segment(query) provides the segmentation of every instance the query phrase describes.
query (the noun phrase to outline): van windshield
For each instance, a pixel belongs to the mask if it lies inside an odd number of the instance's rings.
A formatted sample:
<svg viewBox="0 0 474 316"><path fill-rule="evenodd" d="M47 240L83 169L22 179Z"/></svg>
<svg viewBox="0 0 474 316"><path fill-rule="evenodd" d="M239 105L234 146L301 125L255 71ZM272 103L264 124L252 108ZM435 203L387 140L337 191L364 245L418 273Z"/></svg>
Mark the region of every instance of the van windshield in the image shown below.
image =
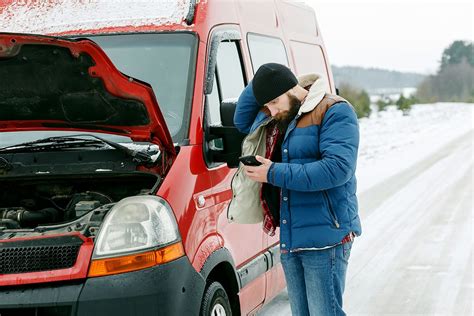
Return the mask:
<svg viewBox="0 0 474 316"><path fill-rule="evenodd" d="M186 138L188 131L194 79L197 44L197 39L194 34L187 32L167 32L165 33L135 34L97 35L87 37L99 45L106 53L115 65L122 73L150 84L153 89L174 143L180 143Z"/></svg>

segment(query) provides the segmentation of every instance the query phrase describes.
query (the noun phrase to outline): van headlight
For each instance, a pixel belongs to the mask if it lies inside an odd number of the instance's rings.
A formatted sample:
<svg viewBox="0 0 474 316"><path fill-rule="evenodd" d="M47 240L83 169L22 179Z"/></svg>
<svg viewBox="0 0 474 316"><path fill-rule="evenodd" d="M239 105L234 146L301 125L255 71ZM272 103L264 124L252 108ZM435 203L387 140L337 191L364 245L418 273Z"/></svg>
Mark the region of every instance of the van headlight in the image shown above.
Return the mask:
<svg viewBox="0 0 474 316"><path fill-rule="evenodd" d="M156 196L135 196L126 198L120 201L110 210L101 226L96 242L93 258L115 256L130 253L141 252L147 249L153 249L180 241L180 236L175 218L171 208L165 200Z"/></svg>
<svg viewBox="0 0 474 316"><path fill-rule="evenodd" d="M185 254L175 218L170 206L164 199L154 196L137 196L126 198L115 204L106 216L96 240L93 256L89 268L88 277L98 277L137 271L163 264L182 258Z"/></svg>

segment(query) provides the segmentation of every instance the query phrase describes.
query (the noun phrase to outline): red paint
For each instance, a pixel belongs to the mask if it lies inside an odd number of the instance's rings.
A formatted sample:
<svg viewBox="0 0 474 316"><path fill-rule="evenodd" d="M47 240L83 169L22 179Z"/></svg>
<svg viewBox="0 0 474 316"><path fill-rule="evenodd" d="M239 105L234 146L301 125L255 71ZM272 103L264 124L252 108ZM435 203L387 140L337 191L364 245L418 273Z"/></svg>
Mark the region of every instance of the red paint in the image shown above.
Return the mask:
<svg viewBox="0 0 474 316"><path fill-rule="evenodd" d="M81 245L75 265L69 268L56 270L24 273L12 274L6 274L0 275L0 286L17 285L53 282L80 279L84 279L87 277L88 269L94 245L93 240L78 233L72 233L74 234L53 235L37 236L30 238L17 238L13 240L2 240L2 244L4 242L33 239L50 238L60 236L76 235L83 240L83 244Z"/></svg>
<svg viewBox="0 0 474 316"><path fill-rule="evenodd" d="M211 235L204 239L202 243L198 247L195 252L195 257L191 261L194 268L198 271L200 271L210 255L215 251L223 247L224 246L224 242L220 236L215 234L216 235Z"/></svg>

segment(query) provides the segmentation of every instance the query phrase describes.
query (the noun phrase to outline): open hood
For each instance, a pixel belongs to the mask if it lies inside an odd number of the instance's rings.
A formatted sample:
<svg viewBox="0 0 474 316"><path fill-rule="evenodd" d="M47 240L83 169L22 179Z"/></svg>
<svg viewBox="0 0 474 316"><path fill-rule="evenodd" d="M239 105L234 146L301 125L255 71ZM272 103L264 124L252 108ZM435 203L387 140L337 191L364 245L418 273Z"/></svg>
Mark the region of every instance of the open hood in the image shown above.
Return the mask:
<svg viewBox="0 0 474 316"><path fill-rule="evenodd" d="M0 132L11 131L42 130L70 130L94 132L105 132L127 136L136 141L154 142L169 153L175 154L172 140L152 89L150 85L120 73L100 47L92 41L87 39L76 40L33 35L0 33Z"/></svg>

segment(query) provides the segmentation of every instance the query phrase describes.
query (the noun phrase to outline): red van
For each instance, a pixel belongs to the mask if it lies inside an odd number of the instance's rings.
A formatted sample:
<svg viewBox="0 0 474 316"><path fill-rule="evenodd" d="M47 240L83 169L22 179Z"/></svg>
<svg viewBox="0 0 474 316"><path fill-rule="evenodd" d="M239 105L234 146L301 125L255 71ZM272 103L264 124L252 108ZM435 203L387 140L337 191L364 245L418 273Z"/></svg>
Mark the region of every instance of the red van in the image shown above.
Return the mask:
<svg viewBox="0 0 474 316"><path fill-rule="evenodd" d="M226 212L232 193L230 187L243 136L233 127L233 115L237 97L262 63L273 62L286 64L297 74L316 72L327 77L328 93L335 93L331 71L314 11L306 5L291 1L190 0L137 2L89 1L22 1L2 0L0 4L0 32L0 50L0 315L234 315L255 313L286 286L279 259L279 233L272 237L263 233L261 224L244 225L228 223Z"/></svg>

